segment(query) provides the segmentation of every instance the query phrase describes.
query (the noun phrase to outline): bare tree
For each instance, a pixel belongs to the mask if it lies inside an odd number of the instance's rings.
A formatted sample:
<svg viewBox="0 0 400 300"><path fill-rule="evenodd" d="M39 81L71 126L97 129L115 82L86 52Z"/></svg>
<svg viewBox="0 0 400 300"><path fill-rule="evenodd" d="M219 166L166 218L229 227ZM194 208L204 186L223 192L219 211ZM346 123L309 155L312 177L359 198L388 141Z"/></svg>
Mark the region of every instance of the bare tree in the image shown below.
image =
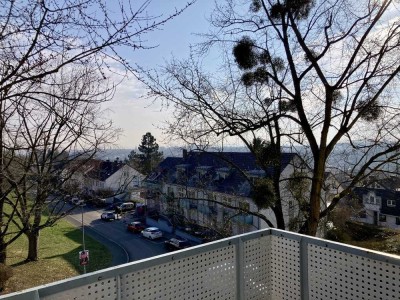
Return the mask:
<svg viewBox="0 0 400 300"><path fill-rule="evenodd" d="M78 169L80 165L94 156L98 150L115 141L117 130L111 126L111 122L99 117L101 113L99 104L112 96L112 88L108 88L100 74L82 67L82 71L75 69L73 73L64 74L60 73L51 76L50 84L42 84L36 90L35 97L22 96L18 102L13 102L5 112L11 112L4 131L8 135L3 140L3 145L7 150L4 157L5 161L3 177L9 188L4 191L3 201L8 209L4 217L5 223L13 223L18 230L14 232L4 232L10 237L7 242L9 244L22 233L28 237L29 245L27 260L37 260L39 232L44 228L51 226L68 212L65 202L65 197L62 193L65 184ZM72 163L79 160L80 164ZM75 168L67 167L74 164ZM15 110L10 108L16 105Z"/></svg>
<svg viewBox="0 0 400 300"><path fill-rule="evenodd" d="M400 66L400 24L397 5L392 1L365 1L357 2L345 0L335 1L289 1L281 2L258 0L251 1L250 6L239 1L228 0L218 4L210 22L218 30L206 36L208 41L188 61L172 61L159 75L152 73L143 79L151 89L151 95L165 99L174 105L176 120L169 128L172 133L195 140L205 139L209 136L217 137L238 136L251 150L254 137L261 137L279 149L284 145L303 150L299 154L308 153L312 170L311 185L305 220L300 227L299 232L315 235L319 223L355 185L373 172L386 168L397 161L400 147L399 138L400 105L397 97ZM346 171L349 179L346 188L335 196L328 207L321 206L324 174L328 165ZM215 45L231 51L225 52L224 68L205 71L204 54ZM274 203L277 220L282 212L281 203Z"/></svg>
<svg viewBox="0 0 400 300"><path fill-rule="evenodd" d="M73 72L86 67L93 69L104 78L116 70L115 65L120 64L122 72L135 71L131 64L120 54L122 49L129 50L145 49L154 45L146 45L144 38L145 34L162 26L165 22L178 15L194 1L189 1L183 8L174 10L170 15L153 16L147 12L152 0L132 1L126 0L113 3L104 0L75 0L69 1L47 0L32 0L24 1L0 0L0 7L0 195L3 200L0 204L0 262L4 262L6 257L5 249L10 240L5 241L5 234L8 227L4 218L6 212L4 206L9 194L9 174L5 168L14 165L5 158L6 148L11 148L11 157L32 156L33 163L39 147L47 147L45 140L51 145L52 140L46 138L45 134L49 129L41 127L30 119L32 123L20 126L18 122L23 121L24 116L32 116L37 108L39 113L44 109L53 107L47 101L46 93L50 93L54 74ZM53 122L55 129L59 126L71 131L75 130L82 136L89 133L77 130L81 122L95 121L75 116L74 120L66 118L69 107L68 101L64 101L64 107L54 107L53 115L43 122ZM39 126L39 130L42 141L17 154L14 149L20 150L19 144L9 147L9 141L26 143L28 139L35 140L28 134L35 124ZM11 134L13 125L24 136L16 138ZM86 142L82 137L79 144L75 143L76 148L82 149ZM65 134L63 144L71 143L66 134L62 132L60 138ZM35 105L41 103L41 110L36 106L32 110L31 101L36 101ZM91 136L89 145L95 137L101 140L102 136ZM86 101L89 97L74 95ZM93 99L99 94L94 92ZM21 118L15 118L19 114ZM53 130L51 134L57 134ZM68 120L69 124L63 121ZM73 89L72 85L68 88Z"/></svg>

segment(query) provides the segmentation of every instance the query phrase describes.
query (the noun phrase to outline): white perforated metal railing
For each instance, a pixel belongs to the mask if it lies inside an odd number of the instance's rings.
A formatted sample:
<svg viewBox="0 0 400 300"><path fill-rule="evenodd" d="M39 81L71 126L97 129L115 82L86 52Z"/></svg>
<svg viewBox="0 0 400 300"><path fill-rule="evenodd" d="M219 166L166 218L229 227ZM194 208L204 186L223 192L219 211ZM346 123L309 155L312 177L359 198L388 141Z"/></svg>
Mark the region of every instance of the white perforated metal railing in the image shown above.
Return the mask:
<svg viewBox="0 0 400 300"><path fill-rule="evenodd" d="M241 299L264 300L321 299L400 299L400 257L376 252L288 232L272 229L242 235L168 254L111 268L28 290L0 297L0 299L18 300L23 299L130 299Z"/></svg>

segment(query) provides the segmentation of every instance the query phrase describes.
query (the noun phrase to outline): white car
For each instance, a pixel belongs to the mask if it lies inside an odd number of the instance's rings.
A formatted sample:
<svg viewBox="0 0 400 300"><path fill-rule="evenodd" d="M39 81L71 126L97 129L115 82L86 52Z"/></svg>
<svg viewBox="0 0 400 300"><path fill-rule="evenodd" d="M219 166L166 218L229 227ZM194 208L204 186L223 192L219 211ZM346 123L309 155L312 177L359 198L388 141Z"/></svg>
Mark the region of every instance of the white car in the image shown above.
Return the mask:
<svg viewBox="0 0 400 300"><path fill-rule="evenodd" d="M162 236L162 232L156 227L148 227L141 232L142 236L147 238L152 239L161 238Z"/></svg>
<svg viewBox="0 0 400 300"><path fill-rule="evenodd" d="M114 212L105 212L101 214L101 219L107 221L115 220L116 219L115 216Z"/></svg>

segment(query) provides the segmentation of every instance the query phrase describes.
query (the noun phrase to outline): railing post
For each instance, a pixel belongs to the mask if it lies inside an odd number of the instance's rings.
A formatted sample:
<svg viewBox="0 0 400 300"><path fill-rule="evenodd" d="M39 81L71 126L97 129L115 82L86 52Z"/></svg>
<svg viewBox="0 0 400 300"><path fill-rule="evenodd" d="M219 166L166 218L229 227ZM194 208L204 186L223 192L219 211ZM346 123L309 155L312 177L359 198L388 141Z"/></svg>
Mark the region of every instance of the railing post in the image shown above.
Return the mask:
<svg viewBox="0 0 400 300"><path fill-rule="evenodd" d="M300 282L301 300L309 300L309 288L308 267L308 242L306 237L302 237L300 241Z"/></svg>
<svg viewBox="0 0 400 300"><path fill-rule="evenodd" d="M35 300L40 300L39 291L36 289L33 293L32 298L30 299Z"/></svg>
<svg viewBox="0 0 400 300"><path fill-rule="evenodd" d="M236 292L238 300L244 300L245 298L245 290L244 269L244 257L243 242L241 238L238 238L236 245L236 280L237 292Z"/></svg>
<svg viewBox="0 0 400 300"><path fill-rule="evenodd" d="M120 300L121 298L121 275L119 274L117 274L116 278L116 282L117 298L115 299Z"/></svg>

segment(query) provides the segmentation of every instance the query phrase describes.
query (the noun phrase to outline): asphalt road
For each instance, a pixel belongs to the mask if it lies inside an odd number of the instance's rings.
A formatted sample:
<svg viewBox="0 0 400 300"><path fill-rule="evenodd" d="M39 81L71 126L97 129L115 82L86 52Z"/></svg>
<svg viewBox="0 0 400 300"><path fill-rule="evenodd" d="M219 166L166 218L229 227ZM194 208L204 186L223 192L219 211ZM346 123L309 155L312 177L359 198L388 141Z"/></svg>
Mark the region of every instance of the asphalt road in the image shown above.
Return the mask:
<svg viewBox="0 0 400 300"><path fill-rule="evenodd" d="M113 266L142 259L151 257L165 253L164 242L167 238L163 238L155 240L150 240L143 238L140 234L136 234L126 231L127 223L133 220L133 217L129 214L125 217L121 219L112 221L103 221L100 219L101 213L106 210L90 207L83 207L83 221L85 228L85 234L87 234L94 238L106 246L112 254L113 258L112 262ZM79 227L82 223L82 209L79 207L67 217L70 222Z"/></svg>

